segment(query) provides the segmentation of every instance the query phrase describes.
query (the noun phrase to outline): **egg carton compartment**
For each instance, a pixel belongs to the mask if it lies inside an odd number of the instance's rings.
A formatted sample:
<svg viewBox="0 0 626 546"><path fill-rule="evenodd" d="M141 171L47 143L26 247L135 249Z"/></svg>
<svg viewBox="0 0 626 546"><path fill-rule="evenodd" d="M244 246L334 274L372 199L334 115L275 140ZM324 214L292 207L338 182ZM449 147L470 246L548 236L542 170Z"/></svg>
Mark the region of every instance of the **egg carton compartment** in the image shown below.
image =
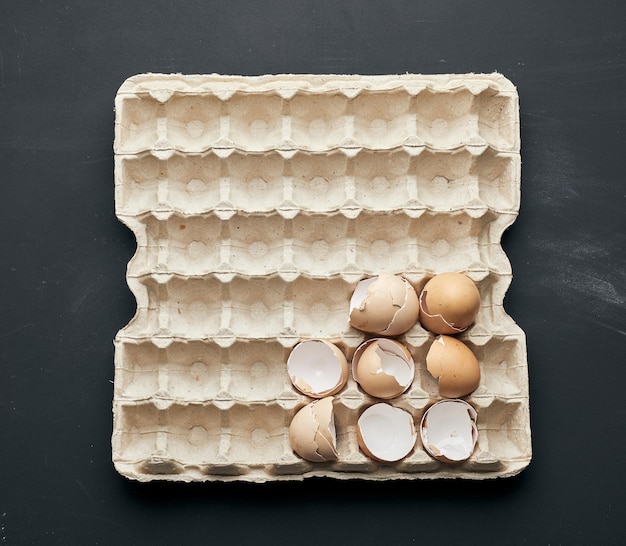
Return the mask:
<svg viewBox="0 0 626 546"><path fill-rule="evenodd" d="M527 359L525 339L523 335L504 335L491 337L487 342L481 345L476 345L468 341L481 366L482 375L481 385L475 395L496 396L502 399L516 399L521 398L528 399L529 395L528 384L528 371L524 363Z"/></svg>
<svg viewBox="0 0 626 546"><path fill-rule="evenodd" d="M531 459L527 363L524 334L502 306L513 273L501 245L502 233L515 221L519 208L520 174L518 97L514 86L500 75L303 76L289 75L252 77L160 75L146 74L127 79L116 96L115 151L115 214L134 232L138 248L127 268L128 285L137 301L136 315L116 336L113 459L120 474L139 480L228 481L298 480L312 476L377 480L456 478L483 479L517 474ZM319 464L306 461L291 451L288 427L297 410L311 401L292 386L286 367L287 358L298 340L321 338L336 343L350 361L357 346L368 337L348 325L349 300L359 280L383 271L403 275L419 292L430 277L447 270L464 271L478 284L482 304L474 325L459 337L475 352L481 367L481 384L467 399L478 411L479 444L468 461L450 466L430 458L419 442L404 460L384 465L361 453L356 440L356 420L368 406L379 401L363 392L351 376L334 401L339 461ZM415 381L404 394L388 402L412 413L417 427L425 410L439 399L436 384L426 369L425 357L435 336L418 324L397 338L411 351L416 365Z"/></svg>
<svg viewBox="0 0 626 546"><path fill-rule="evenodd" d="M363 210L387 212L403 211L412 216L418 216L428 210L446 212L466 210L477 217L489 210L515 214L519 208L519 189L515 183L520 171L519 155L484 148L478 151L465 148L449 151L423 149L417 156L401 148L387 151L362 150L349 157L339 152L318 153L300 152L287 159L275 151L253 154L235 152L223 159L211 151L200 154L175 153L162 160L147 152L132 156L118 156L116 160L116 211L121 216L131 216L155 210L171 210L192 214L213 213L222 218L228 218L237 212L250 214L276 212L289 219L300 212L327 213L341 211L346 217L353 218Z"/></svg>
<svg viewBox="0 0 626 546"><path fill-rule="evenodd" d="M308 94L297 93L294 97L289 100L285 113L289 116L291 130L289 136L294 142L301 143L305 149L331 149L348 138L350 134L350 127L348 123L348 110L351 105L350 100L345 96L338 93L334 94L323 94L312 96Z"/></svg>
<svg viewBox="0 0 626 546"><path fill-rule="evenodd" d="M489 454L495 459L499 459L500 463L499 467L510 473L515 473L529 464L530 457L529 453L531 449L530 440L528 433L529 409L527 397L506 400L496 399L487 406L478 408L479 416L477 421L478 429L478 443L485 454Z"/></svg>
<svg viewBox="0 0 626 546"><path fill-rule="evenodd" d="M285 202L277 208L284 215L293 215L301 211L316 213L330 212L350 208L353 204L353 185L350 170L350 159L342 153L296 153L288 162L285 180Z"/></svg>
<svg viewBox="0 0 626 546"><path fill-rule="evenodd" d="M285 102L283 98L273 93L241 93L237 92L225 102L225 114L221 119L224 128L222 132L224 143L220 143L220 147L257 151L269 150L279 147L282 141L288 139L290 135L289 125L286 121Z"/></svg>

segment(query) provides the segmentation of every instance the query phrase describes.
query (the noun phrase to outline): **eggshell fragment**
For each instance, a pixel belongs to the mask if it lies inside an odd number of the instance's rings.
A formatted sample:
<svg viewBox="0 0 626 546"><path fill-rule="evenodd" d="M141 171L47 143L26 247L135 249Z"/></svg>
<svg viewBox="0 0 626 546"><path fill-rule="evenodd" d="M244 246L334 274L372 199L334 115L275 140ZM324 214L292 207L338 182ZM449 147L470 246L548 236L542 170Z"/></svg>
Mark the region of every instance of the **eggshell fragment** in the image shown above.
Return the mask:
<svg viewBox="0 0 626 546"><path fill-rule="evenodd" d="M426 366L430 374L439 381L439 394L445 398L458 398L468 395L478 387L481 375L478 360L470 349L461 341L453 337L445 335L440 335L433 342L426 356Z"/></svg>
<svg viewBox="0 0 626 546"><path fill-rule="evenodd" d="M328 397L315 401L305 406L298 411L292 420L289 429L290 446L301 457L312 462L337 461L338 455L336 447L336 435L333 408L333 397Z"/></svg>
<svg viewBox="0 0 626 546"><path fill-rule="evenodd" d="M405 278L383 272L379 276L360 281L357 285L350 302L350 308L349 325L366 332L389 336L399 335L409 330L417 321L419 314L419 301L414 288Z"/></svg>
<svg viewBox="0 0 626 546"><path fill-rule="evenodd" d="M420 434L423 445L426 451L437 460L450 463L458 462L468 459L471 455L476 445L478 433L476 424L477 412L472 406L462 400L443 400L433 405L425 412L420 425Z"/></svg>
<svg viewBox="0 0 626 546"><path fill-rule="evenodd" d="M378 403L367 408L359 418L357 422L357 439L360 447L367 456L373 459L384 462L395 462L407 456L413 449L417 439L417 435L413 418L410 413L400 408L396 408L386 403Z"/></svg>
<svg viewBox="0 0 626 546"><path fill-rule="evenodd" d="M461 273L450 272L437 275L427 282L420 294L419 301L419 318L421 325L433 333L442 334L457 334L463 332L473 323L480 308L480 294L473 280Z"/></svg>
<svg viewBox="0 0 626 546"><path fill-rule="evenodd" d="M363 343L356 349L352 362L352 371L354 380L358 382L362 389L369 394L378 398L389 399L400 395L408 389L414 378L414 361L408 349L397 341L385 338L373 338Z"/></svg>
<svg viewBox="0 0 626 546"><path fill-rule="evenodd" d="M308 340L298 343L291 352L287 362L287 370L293 384L299 391L308 396L315 398L321 398L339 392L346 383L348 375L348 365L345 356L337 346L324 340Z"/></svg>

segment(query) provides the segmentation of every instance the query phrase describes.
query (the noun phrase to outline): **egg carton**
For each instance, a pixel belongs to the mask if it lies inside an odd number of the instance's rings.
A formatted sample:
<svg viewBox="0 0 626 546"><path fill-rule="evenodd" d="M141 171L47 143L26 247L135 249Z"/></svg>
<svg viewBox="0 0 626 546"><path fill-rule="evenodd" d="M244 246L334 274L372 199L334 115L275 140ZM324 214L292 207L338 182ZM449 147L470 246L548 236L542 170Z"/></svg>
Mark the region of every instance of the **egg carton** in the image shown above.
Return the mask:
<svg viewBox="0 0 626 546"><path fill-rule="evenodd" d="M137 301L136 315L115 337L113 461L120 474L137 480L226 481L296 480L316 476L350 479L490 478L515 475L531 460L526 336L502 307L512 276L510 264L500 244L502 233L517 218L520 194L519 98L512 83L499 74L364 76L275 75L257 77L143 74L126 80L116 95L115 150L115 213L137 238L137 251L127 266L127 282ZM285 366L292 347L302 339L321 338L337 343L349 359L366 335L348 326L349 300L358 281L382 271L402 275L419 290L435 273L465 271L478 285L482 303L475 324L459 337L475 352L482 370L481 384L466 400L478 410L478 443L471 458L460 464L445 464L430 457L419 442L408 456L395 464L372 461L359 450L356 431L357 417L376 400L362 391L351 377L334 399L338 461L314 464L298 457L289 446L288 427L298 409L311 401L292 386ZM398 339L410 349L417 366L412 388L390 403L410 411L418 425L427 408L440 399L437 383L426 370L425 356L435 336L417 324Z"/></svg>

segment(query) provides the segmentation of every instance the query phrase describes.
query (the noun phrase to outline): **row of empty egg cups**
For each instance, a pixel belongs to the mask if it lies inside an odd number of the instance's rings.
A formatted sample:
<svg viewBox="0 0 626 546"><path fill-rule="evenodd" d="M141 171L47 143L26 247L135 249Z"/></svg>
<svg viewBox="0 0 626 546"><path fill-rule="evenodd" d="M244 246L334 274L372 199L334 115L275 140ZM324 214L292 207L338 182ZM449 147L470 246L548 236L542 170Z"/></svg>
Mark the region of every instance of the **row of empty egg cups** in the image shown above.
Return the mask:
<svg viewBox="0 0 626 546"><path fill-rule="evenodd" d="M366 147L391 148L398 146L418 147L427 145L435 147L454 148L460 145L490 145L502 150L512 150L517 144L516 110L517 102L514 96L494 94L491 90L475 95L465 89L447 93L433 93L426 91L414 97L402 90L394 93L365 91L353 99L340 95L321 95L297 94L289 100L275 94L237 93L225 101L213 95L187 93L173 96L165 104L149 96L119 96L116 107L116 153L133 153L149 149L195 151L200 148L265 150L278 149L288 152L298 149L331 149L341 147L347 150Z"/></svg>
<svg viewBox="0 0 626 546"><path fill-rule="evenodd" d="M425 151L415 157L403 150L387 151L371 150L363 151L350 159L341 153L298 153L288 160L274 150L263 154L235 153L226 159L215 155L215 150L201 154L174 154L166 159L159 159L151 153L116 156L116 205L118 214L135 215L151 210L178 210L190 213L213 212L221 218L228 218L238 211L254 213L276 212L289 219L300 211L323 212L341 211L346 217L353 218L363 209L386 211L403 210L409 215L418 216L427 211L451 211L465 209L471 216L480 216L488 210L506 213L516 212L519 208L520 154L499 152L489 148L463 148L455 151Z"/></svg>
<svg viewBox="0 0 626 546"><path fill-rule="evenodd" d="M232 400L214 400L202 403L157 398L139 401L116 399L114 406L115 431L112 444L116 460L139 466L156 457L173 460L183 465L206 465L206 473L223 473L231 463L249 466L268 465L270 472L278 474L299 474L320 466L340 471L373 472L380 466L392 466L400 472L430 472L441 470L444 464L433 461L424 451L419 439L410 454L401 461L393 463L374 462L360 451L356 431L356 423L363 411L378 400L362 395L351 397L341 395L334 399L333 404L339 457L337 461L310 463L293 454L289 440L289 426L295 414L304 403L296 398L276 400L271 402L239 402ZM521 460L527 451L525 429L527 401L523 399L486 399L479 396L469 398L469 402L479 411L477 446L469 460L455 470L495 471ZM405 394L390 403L410 413L418 424L431 403L428 397L412 398ZM243 473L243 469L234 469L235 473Z"/></svg>
<svg viewBox="0 0 626 546"><path fill-rule="evenodd" d="M167 273L189 276L215 275L227 281L235 275L262 276L277 274L289 282L302 275L327 278L337 276L352 280L361 273L374 274L380 269L372 268L378 263L385 263L385 267L410 274L421 271L432 273L456 267L461 262L471 271L490 271L496 274L510 274L510 264L500 244L501 234L514 221L515 215L486 215L480 218L473 218L464 213L448 214L443 213L429 214L416 218L401 214L387 214L367 212L352 221L340 214L324 215L300 214L291 220L278 216L236 215L225 221L213 215L193 216L147 214L140 217L120 217L137 238L137 249L129 268L132 276L154 273Z"/></svg>

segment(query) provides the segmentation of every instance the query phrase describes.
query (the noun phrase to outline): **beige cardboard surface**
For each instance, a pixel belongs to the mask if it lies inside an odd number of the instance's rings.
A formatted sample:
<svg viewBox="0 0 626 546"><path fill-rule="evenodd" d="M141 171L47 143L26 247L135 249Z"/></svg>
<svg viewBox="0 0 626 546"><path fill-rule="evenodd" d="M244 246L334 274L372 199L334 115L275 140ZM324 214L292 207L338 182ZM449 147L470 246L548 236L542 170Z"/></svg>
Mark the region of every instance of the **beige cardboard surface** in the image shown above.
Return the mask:
<svg viewBox="0 0 626 546"><path fill-rule="evenodd" d="M137 238L137 251L128 265L127 282L138 303L135 317L116 335L113 458L119 473L138 480L291 480L320 475L346 479L488 478L514 475L527 466L531 457L527 358L524 334L502 307L513 272L500 243L503 231L515 221L519 208L520 186L519 106L516 88L502 75L303 76L285 75L254 77L144 74L126 80L116 96L115 157L116 214ZM358 449L356 419L377 400L363 393L351 377L334 399L338 462L312 463L299 458L289 447L288 426L296 411L311 401L292 386L285 366L291 348L301 339L320 338L336 342L349 359L366 335L348 326L349 300L358 280L384 271L403 275L418 291L436 272L463 271L478 284L482 305L475 324L459 337L477 354L482 374L480 385L466 400L477 409L478 446L469 460L456 466L433 460L419 443L404 460L389 465L372 461ZM411 389L390 403L410 412L418 425L426 408L440 399L436 382L426 371L425 356L435 336L417 325L399 338L412 352L417 371Z"/></svg>

